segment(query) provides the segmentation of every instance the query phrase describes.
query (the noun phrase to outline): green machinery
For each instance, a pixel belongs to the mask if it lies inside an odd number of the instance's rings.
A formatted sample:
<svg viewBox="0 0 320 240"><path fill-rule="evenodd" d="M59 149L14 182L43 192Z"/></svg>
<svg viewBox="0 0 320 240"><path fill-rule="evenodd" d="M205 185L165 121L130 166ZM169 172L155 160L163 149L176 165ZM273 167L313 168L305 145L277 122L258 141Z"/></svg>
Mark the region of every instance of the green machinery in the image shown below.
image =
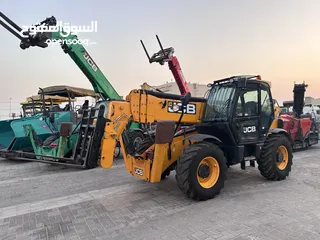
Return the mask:
<svg viewBox="0 0 320 240"><path fill-rule="evenodd" d="M42 93L35 96L28 97L25 102L21 103L24 117L30 117L34 116L39 117L40 112L43 117L43 113L47 114L48 113L53 115L53 125L60 118L61 111L70 112L70 122L66 124L63 121L62 126L65 130L66 126L73 130L77 125L77 113L72 103L76 102L75 94L77 97L90 95L94 98L94 91L66 86L51 86L40 90ZM67 144L67 141L75 142L77 135L72 134L70 139L68 139L70 132L68 132L68 135L64 134L67 131L63 130L62 134L54 134L54 133L45 140L48 144L41 144L41 140L35 130L31 123L25 123L23 126L25 136L29 138L33 151L37 154L45 156L46 155L62 157L72 151L72 144ZM55 147L55 144L51 142L57 139L58 138L61 143L59 147ZM62 109L59 106L66 102L66 106ZM65 92L69 97L62 96ZM36 158L40 159L42 157L38 156Z"/></svg>
<svg viewBox="0 0 320 240"><path fill-rule="evenodd" d="M56 150L47 155L43 155L44 152L48 153L43 147L41 141L37 146L36 136L31 128L27 127L27 133L33 142L34 149L35 153L29 153L17 151L10 152L10 158L17 158L27 160L31 159L25 156L32 156L37 158L37 161L46 162L54 162L61 164L75 165L84 168L91 168L97 166L97 162L100 146L100 142L104 132L105 120L104 116L107 112L109 100L121 100L121 98L83 46L78 40L77 36L72 34L68 34L57 27L57 31L50 32L46 31L25 31L1 12L0 17L8 23L0 20L0 24L15 36L20 39L20 45L21 49L25 49L36 46L43 48L48 46L48 40L59 42L64 52L68 54L89 80L92 85L95 92L99 95L101 100L92 108L84 107L82 119L79 123L79 127L77 131L70 131L70 127L67 123L62 125L59 133L60 137L55 140L51 147L55 146ZM128 130L125 135L134 146L144 139L144 132L137 123L128 124ZM31 27L35 29L40 26L55 29L57 22L53 16ZM56 149L68 149L68 144L73 150L71 156L67 156L61 157L61 152L65 152ZM76 140L74 146L70 146L73 134L77 134ZM61 137L65 137L67 141L62 140ZM56 156L59 152L60 156Z"/></svg>
<svg viewBox="0 0 320 240"><path fill-rule="evenodd" d="M77 127L81 119L82 106L78 105L74 105L79 99L83 98L87 99L88 97L94 100L99 96L92 90L62 85L50 86L39 90L38 95L34 95L27 98L26 101L21 103L23 114L21 118L9 120L0 121L0 156L4 158L8 158L12 152L18 151L29 152L37 152L33 146L35 142L44 147L49 146L58 138L61 125L64 122L71 122L73 131ZM29 133L28 129L32 129L34 138Z"/></svg>
<svg viewBox="0 0 320 240"><path fill-rule="evenodd" d="M37 133L40 140L44 141L55 132L59 131L61 121L62 122L72 122L76 125L74 118L75 113L72 108L67 109L58 107L60 104L71 103L74 99L69 98L59 95L52 96L51 92L47 90L47 95L43 95L42 90L40 94L26 98L26 102L21 103L23 114L21 118L8 120L4 120L0 121L0 156L6 158L6 153L12 151L33 151L32 145L29 139L25 134L23 126L28 124L32 126ZM66 95L72 93L69 89L63 88L62 94ZM91 90L94 95L95 93Z"/></svg>
<svg viewBox="0 0 320 240"><path fill-rule="evenodd" d="M75 134L71 134L71 130L73 126L74 125L70 122L71 123L62 123L61 128L61 129L57 138L59 145L55 142L48 145L43 145L38 142L39 141L38 137L33 128L32 125L24 125L25 134L31 139L31 143L35 153L37 154L36 158L39 159L46 159L46 155L52 156L56 156L62 158L68 153L72 151L73 147L73 144L68 144L68 140L71 143L75 143L78 136Z"/></svg>

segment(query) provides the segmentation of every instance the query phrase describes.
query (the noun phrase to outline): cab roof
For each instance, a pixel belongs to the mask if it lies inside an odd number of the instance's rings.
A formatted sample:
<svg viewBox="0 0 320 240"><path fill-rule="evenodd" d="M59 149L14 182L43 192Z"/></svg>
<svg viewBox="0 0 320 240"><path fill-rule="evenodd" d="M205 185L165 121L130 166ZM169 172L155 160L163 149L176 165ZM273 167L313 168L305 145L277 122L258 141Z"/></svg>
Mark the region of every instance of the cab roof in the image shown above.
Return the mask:
<svg viewBox="0 0 320 240"><path fill-rule="evenodd" d="M64 85L57 85L55 86L50 86L43 88L38 91L38 94L42 94L43 93L46 95L56 95L64 97L68 97L70 95L69 94L74 97L83 97L87 96L97 98L101 97L96 93L93 90L89 89L75 87Z"/></svg>
<svg viewBox="0 0 320 240"><path fill-rule="evenodd" d="M270 89L271 87L271 82L263 80L262 80L260 75L235 75L237 76L233 76L226 78L218 80L216 80L212 83L215 85L216 84L221 84L234 82L238 82L242 81L246 82L251 81L249 82L255 81L259 81L259 82L267 84L269 87Z"/></svg>
<svg viewBox="0 0 320 240"><path fill-rule="evenodd" d="M27 98L25 102L21 102L20 104L22 105L37 104L42 104L43 102L48 105L55 104L59 104L67 102L69 102L69 98L55 95L51 96L52 95L42 95L38 94L40 95L34 95ZM70 99L71 102L76 102L76 101L75 97L74 99Z"/></svg>

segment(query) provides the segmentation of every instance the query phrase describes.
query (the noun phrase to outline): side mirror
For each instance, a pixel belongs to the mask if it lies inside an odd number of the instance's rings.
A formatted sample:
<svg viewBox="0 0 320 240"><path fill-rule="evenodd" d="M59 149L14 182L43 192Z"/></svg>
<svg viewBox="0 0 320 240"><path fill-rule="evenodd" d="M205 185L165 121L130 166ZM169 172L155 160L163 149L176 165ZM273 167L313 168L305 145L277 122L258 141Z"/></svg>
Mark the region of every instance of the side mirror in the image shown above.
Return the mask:
<svg viewBox="0 0 320 240"><path fill-rule="evenodd" d="M191 98L191 94L192 93L188 92L182 97L181 96L182 105L184 106L188 104L190 102Z"/></svg>

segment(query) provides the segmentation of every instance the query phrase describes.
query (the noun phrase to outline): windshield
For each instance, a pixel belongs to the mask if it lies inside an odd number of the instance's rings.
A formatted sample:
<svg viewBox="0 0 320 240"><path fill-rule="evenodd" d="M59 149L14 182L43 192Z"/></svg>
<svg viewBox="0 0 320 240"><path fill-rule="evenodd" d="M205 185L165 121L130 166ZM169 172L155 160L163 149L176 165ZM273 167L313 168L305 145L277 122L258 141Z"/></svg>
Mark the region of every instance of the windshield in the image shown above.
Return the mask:
<svg viewBox="0 0 320 240"><path fill-rule="evenodd" d="M230 113L230 107L234 96L235 90L235 85L227 84L229 85L217 85L213 86L211 90L207 100L207 104L205 113L204 120L211 120L219 118L228 118Z"/></svg>

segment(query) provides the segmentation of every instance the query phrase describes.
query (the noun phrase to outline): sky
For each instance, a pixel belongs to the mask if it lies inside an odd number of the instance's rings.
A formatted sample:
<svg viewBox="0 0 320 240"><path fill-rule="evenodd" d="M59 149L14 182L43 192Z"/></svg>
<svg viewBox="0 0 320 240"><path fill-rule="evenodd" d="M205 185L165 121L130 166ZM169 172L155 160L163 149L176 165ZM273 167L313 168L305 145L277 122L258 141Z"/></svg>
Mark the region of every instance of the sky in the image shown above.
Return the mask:
<svg viewBox="0 0 320 240"><path fill-rule="evenodd" d="M174 47L175 54L179 59L186 81L206 84L218 79L235 75L260 74L263 79L272 82L272 94L279 102L292 99L294 82L299 83L305 82L309 85L306 96L320 97L320 27L320 0L284 0L280 1L228 0L223 1L209 0L174 0L151 1L143 0L127 1L93 0L89 1L77 0L61 0L49 1L31 0L27 1L9 0L0 0L0 10L19 25L31 25L53 15L59 21L68 22L72 25L89 25L91 21L97 21L97 32L89 33L79 33L77 37L98 43L85 47L99 67L120 95L126 96L132 89L139 88L143 82L153 85L160 85L173 78L167 65L149 64L140 42L141 38L151 54L159 50L155 36L159 35L164 47ZM10 97L12 111L18 111L20 102L29 96L37 93L39 87L61 84L87 88L92 88L90 83L72 60L58 45L43 49L39 48L20 49L19 40L0 25L0 51L1 55L0 70L1 87L0 102L0 116L8 114Z"/></svg>

